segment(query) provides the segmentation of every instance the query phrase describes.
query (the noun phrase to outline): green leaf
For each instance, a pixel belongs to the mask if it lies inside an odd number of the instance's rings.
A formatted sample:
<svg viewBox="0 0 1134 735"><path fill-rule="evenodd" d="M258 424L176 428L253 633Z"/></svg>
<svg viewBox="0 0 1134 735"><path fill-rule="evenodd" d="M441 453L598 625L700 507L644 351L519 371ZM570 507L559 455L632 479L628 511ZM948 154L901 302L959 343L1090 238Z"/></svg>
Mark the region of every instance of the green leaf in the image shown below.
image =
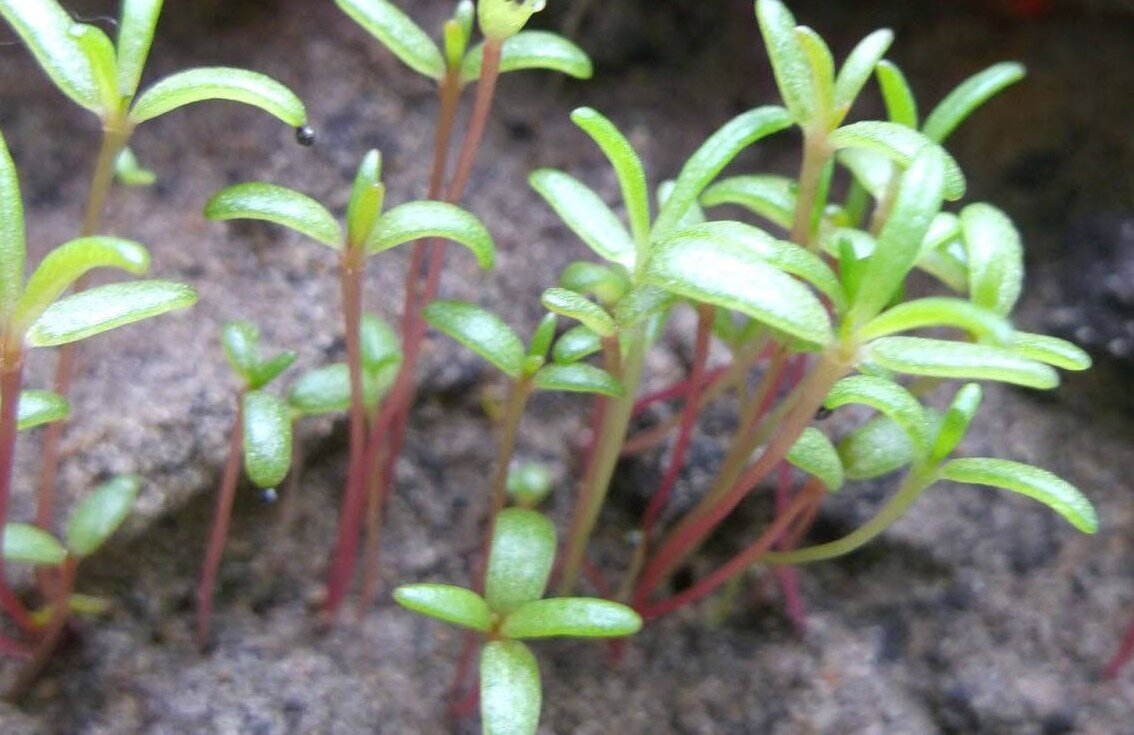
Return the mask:
<svg viewBox="0 0 1134 735"><path fill-rule="evenodd" d="M876 67L876 73L890 122L916 129L919 121L916 98L908 82L898 66L887 60L881 60Z"/></svg>
<svg viewBox="0 0 1134 735"><path fill-rule="evenodd" d="M622 330L627 330L642 321L660 315L672 307L676 300L677 296L662 288L644 283L633 287L627 295L618 302L614 312L616 322Z"/></svg>
<svg viewBox="0 0 1134 735"><path fill-rule="evenodd" d="M925 135L932 140L939 143L944 141L954 129L978 108L1005 88L1022 79L1026 72L1021 64L1010 62L1004 62L995 65L971 77L956 88L933 110L927 118L923 130Z"/></svg>
<svg viewBox="0 0 1134 735"><path fill-rule="evenodd" d="M186 308L197 302L197 291L186 285L167 281L150 280L111 284L90 289L57 301L47 308L26 334L25 343L30 347L48 347L71 343L122 326L175 310Z"/></svg>
<svg viewBox="0 0 1134 735"><path fill-rule="evenodd" d="M846 148L838 152L836 160L850 171L856 182L877 200L883 199L887 195L888 189L895 172L895 164L887 157L879 152L862 148Z"/></svg>
<svg viewBox="0 0 1134 735"><path fill-rule="evenodd" d="M131 475L116 477L98 487L80 503L70 518L66 533L66 545L70 552L78 557L86 557L98 549L123 523L134 506L141 484L141 478Z"/></svg>
<svg viewBox="0 0 1134 735"><path fill-rule="evenodd" d="M501 626L500 632L505 638L520 639L563 637L590 638L610 638L631 636L642 628L642 618L626 605L603 599L585 598L550 598L527 603L508 615Z"/></svg>
<svg viewBox="0 0 1134 735"><path fill-rule="evenodd" d="M814 114L811 73L805 53L795 32L796 21L780 0L759 0L756 4L756 14L778 87L786 105L800 126L809 124Z"/></svg>
<svg viewBox="0 0 1134 735"><path fill-rule="evenodd" d="M241 320L233 320L223 324L221 332L221 343L227 359L235 372L246 382L251 382L260 360L260 351L259 347L260 333L258 328L252 323Z"/></svg>
<svg viewBox="0 0 1134 735"><path fill-rule="evenodd" d="M291 351L282 351L269 360L260 362L257 367L252 380L249 385L250 389L258 390L268 385L295 363L299 356L297 352Z"/></svg>
<svg viewBox="0 0 1134 735"><path fill-rule="evenodd" d="M402 606L414 612L434 618L451 624L487 633L492 627L492 613L484 599L471 590L446 584L426 584L401 585L393 593L395 601Z"/></svg>
<svg viewBox="0 0 1134 735"><path fill-rule="evenodd" d="M527 603L540 598L544 593L556 551L556 535L554 526L543 514L527 509L509 508L500 512L497 518L487 566L485 599L494 612L506 614Z"/></svg>
<svg viewBox="0 0 1134 735"><path fill-rule="evenodd" d="M835 82L835 66L833 56L825 41L812 29L806 26L797 26L793 31L802 50L810 71L811 96L814 109L813 116L823 127L834 126L831 122L834 108Z"/></svg>
<svg viewBox="0 0 1134 735"><path fill-rule="evenodd" d="M816 296L804 285L767 262L750 247L741 242L681 235L657 245L645 272L645 281L684 297L743 313L774 328L809 342L824 345L832 340L830 321L826 310Z"/></svg>
<svg viewBox="0 0 1134 735"><path fill-rule="evenodd" d="M834 446L823 432L813 427L807 427L787 455L786 459L795 466L820 480L829 492L837 492L844 484L844 472L841 460Z"/></svg>
<svg viewBox="0 0 1134 735"><path fill-rule="evenodd" d="M65 398L53 392L40 390L25 390L20 393L17 422L18 430L27 430L45 424L66 419L69 413L69 404Z"/></svg>
<svg viewBox="0 0 1134 735"><path fill-rule="evenodd" d="M252 219L279 224L309 237L336 250L342 248L343 238L341 229L334 217L324 206L305 194L274 184L252 182L235 185L218 192L206 204L204 212L206 217L214 221L224 221L236 219Z"/></svg>
<svg viewBox="0 0 1134 735"><path fill-rule="evenodd" d="M335 0L337 5L358 24L376 38L402 62L420 74L438 80L445 76L445 61L436 43L406 14L388 0Z"/></svg>
<svg viewBox="0 0 1134 735"><path fill-rule="evenodd" d="M577 79L590 79L593 75L593 65L587 54L575 44L558 34L541 31L523 31L505 40L500 61L500 73L530 70L548 70L562 73ZM461 83L466 84L479 80L483 61L483 42L471 49L461 64Z"/></svg>
<svg viewBox="0 0 1134 735"><path fill-rule="evenodd" d="M451 18L445 22L443 29L443 45L446 64L448 69L456 69L461 67L462 60L466 55L475 20L475 7L472 0L460 0Z"/></svg>
<svg viewBox="0 0 1134 735"><path fill-rule="evenodd" d="M555 364L543 367L534 375L534 385L537 390L589 393L598 394L619 398L625 396L625 391L619 382L607 372L596 367L583 363Z"/></svg>
<svg viewBox="0 0 1134 735"><path fill-rule="evenodd" d="M243 446L245 471L251 481L260 488L273 488L282 481L290 469L292 448L292 424L287 405L277 396L257 390L245 393L243 405Z"/></svg>
<svg viewBox="0 0 1134 735"><path fill-rule="evenodd" d="M965 385L958 391L945 414L930 454L931 461L937 462L948 456L963 439L982 401L982 389L978 384L970 383Z"/></svg>
<svg viewBox="0 0 1134 735"><path fill-rule="evenodd" d="M381 317L372 313L363 313L360 328L360 349L363 366L369 371L377 371L402 361L402 352L401 339L395 330Z"/></svg>
<svg viewBox="0 0 1134 735"><path fill-rule="evenodd" d="M553 483L551 474L545 465L535 462L523 462L509 468L506 484L508 495L519 506L527 508L533 508L544 501L551 492Z"/></svg>
<svg viewBox="0 0 1134 735"><path fill-rule="evenodd" d="M71 32L77 36L80 48L87 57L100 98L100 113L105 115L118 110L121 103L117 82L117 64L115 48L108 36L97 26L76 23Z"/></svg>
<svg viewBox="0 0 1134 735"><path fill-rule="evenodd" d="M572 111L571 120L592 138L610 162L617 176L630 223L633 241L644 247L649 241L651 216L648 187L645 172L639 156L627 139L610 120L592 108L584 107Z"/></svg>
<svg viewBox="0 0 1134 735"><path fill-rule="evenodd" d="M307 124L307 113L302 101L285 86L265 75L246 70L222 67L204 67L177 73L165 78L139 95L130 113L132 123L139 124L186 105L209 100L224 100L242 103L258 108L279 119L286 124L297 128Z"/></svg>
<svg viewBox="0 0 1134 735"><path fill-rule="evenodd" d="M552 169L541 169L532 173L529 178L530 185L548 204L571 230L589 247L602 258L619 264L631 271L635 270L637 256L635 243L623 224L597 193L570 175Z"/></svg>
<svg viewBox="0 0 1134 735"><path fill-rule="evenodd" d="M145 247L135 242L109 237L84 237L66 243L49 252L27 281L24 291L15 307L14 318L19 325L30 325L54 302L58 299L79 279L93 269L104 267L118 268L134 275L143 275L149 270L150 257Z"/></svg>
<svg viewBox="0 0 1134 735"><path fill-rule="evenodd" d="M26 252L23 208L16 169L3 136L0 133L0 315L9 317L22 293ZM0 3L0 8L8 7Z"/></svg>
<svg viewBox="0 0 1134 735"><path fill-rule="evenodd" d="M874 376L857 375L845 378L836 383L826 398L824 404L826 408L833 410L852 404L866 405L886 416L908 435L919 454L927 452L931 441L929 421L925 410L917 399L906 389L895 382Z"/></svg>
<svg viewBox="0 0 1134 735"><path fill-rule="evenodd" d="M895 123L876 121L863 121L841 127L831 134L830 144L837 149L859 148L882 153L906 168L911 167L914 160L923 149L930 147L938 151L943 158L945 183L944 193L947 200L956 201L964 195L966 184L964 175L956 161L938 145L917 131Z"/></svg>
<svg viewBox="0 0 1134 735"><path fill-rule="evenodd" d="M859 289L848 317L851 324L859 326L876 316L893 298L902 285L917 259L922 241L941 205L944 169L942 156L933 148L926 148L914 160L902 177L891 212L879 235L877 245L866 263L861 282L869 287Z"/></svg>
<svg viewBox="0 0 1134 735"><path fill-rule="evenodd" d="M3 530L3 546L1 555L5 562L33 564L39 566L58 566L66 559L67 551L53 535L33 525L21 523L7 523Z"/></svg>
<svg viewBox="0 0 1134 735"><path fill-rule="evenodd" d="M751 175L725 179L709 187L701 197L701 205L708 207L733 204L744 207L782 228L788 229L792 226L797 199L795 182L787 177L772 175Z"/></svg>
<svg viewBox="0 0 1134 735"><path fill-rule="evenodd" d="M630 282L621 268L615 268L587 261L576 261L568 265L561 274L560 286L585 296L594 296L605 305L614 305L624 297L630 288Z"/></svg>
<svg viewBox="0 0 1134 735"><path fill-rule="evenodd" d="M1009 349L991 346L912 337L886 337L873 342L864 349L863 359L896 372L933 377L969 380L992 380L1040 389L1051 389L1058 385L1059 377L1051 367L1019 356Z"/></svg>
<svg viewBox="0 0 1134 735"><path fill-rule="evenodd" d="M653 239L662 239L681 224L689 209L694 206L706 188L739 153L760 139L785 129L793 123L791 113L780 107L768 106L751 110L735 118L710 137L689 159L676 180L659 213L653 229Z"/></svg>
<svg viewBox="0 0 1134 735"><path fill-rule="evenodd" d="M976 304L1005 316L1009 314L1018 300L1022 289L1024 271L1023 250L1019 234L1010 220L1004 213L992 206L978 203L965 207L960 214L961 231L968 262L970 299Z"/></svg>
<svg viewBox="0 0 1134 735"><path fill-rule="evenodd" d="M370 236L380 216L384 204L386 189L381 180L382 162L380 153L376 150L371 150L364 158L358 169L347 211L347 224L348 236L352 247L362 246Z"/></svg>
<svg viewBox="0 0 1134 735"><path fill-rule="evenodd" d="M385 213L378 221L366 244L367 250L371 254L384 251L405 243L428 237L444 238L464 246L471 251L482 269L492 269L495 259L495 248L491 235L478 218L457 206L441 202L427 201L415 201L397 206Z"/></svg>
<svg viewBox="0 0 1134 735"><path fill-rule="evenodd" d="M75 21L55 0L0 0L0 13L26 44L40 66L60 90L75 103L96 113L100 111L101 101L93 70L87 57L80 46Z"/></svg>
<svg viewBox="0 0 1134 735"><path fill-rule="evenodd" d="M125 147L121 152L116 160L115 167L115 175L119 183L125 186L134 187L152 186L157 180L156 172L142 167L131 148Z"/></svg>
<svg viewBox="0 0 1134 735"><path fill-rule="evenodd" d="M602 349L602 338L592 330L584 325L580 324L566 331L556 342L552 352L554 363L567 365L575 363L589 356L598 352Z"/></svg>
<svg viewBox="0 0 1134 735"><path fill-rule="evenodd" d="M162 8L163 0L123 0L117 42L118 67L117 72L117 86L120 94L124 97L131 97L136 93L142 73L152 45L156 27Z"/></svg>
<svg viewBox="0 0 1134 735"><path fill-rule="evenodd" d="M515 378L520 375L525 355L524 345L516 333L497 316L475 305L458 301L436 301L426 306L423 313L429 325L472 350L509 376Z"/></svg>
<svg viewBox="0 0 1134 735"><path fill-rule="evenodd" d="M1014 332L1008 342L1011 349L1023 357L1067 370L1080 371L1090 368L1092 363L1091 357L1079 347L1067 341L1046 335L1021 332Z"/></svg>
<svg viewBox="0 0 1134 735"><path fill-rule="evenodd" d="M550 311L577 320L602 337L609 337L615 334L616 330L615 323L609 314L598 305L577 293L561 288L552 288L545 290L541 298L541 304Z"/></svg>
<svg viewBox="0 0 1134 735"><path fill-rule="evenodd" d="M348 411L351 404L351 386L348 366L344 363L336 363L307 372L294 382L288 394L288 405L301 415L312 416ZM389 389L399 363L392 363L377 371L363 371L363 401L366 406L374 406Z"/></svg>
<svg viewBox="0 0 1134 735"><path fill-rule="evenodd" d="M878 416L844 437L839 443L838 450L847 479L859 481L873 479L894 472L911 463L915 457L914 445L908 433L887 416Z"/></svg>
<svg viewBox="0 0 1134 735"><path fill-rule="evenodd" d="M1091 503L1078 489L1050 472L1021 463L998 459L982 458L953 459L943 468L942 477L955 482L991 486L1021 494L1045 504L1083 533L1094 534L1098 528L1097 514Z"/></svg>
<svg viewBox="0 0 1134 735"><path fill-rule="evenodd" d="M539 668L533 653L521 642L508 640L486 642L481 654L480 667L480 706L484 735L535 735L539 724L542 696Z"/></svg>
<svg viewBox="0 0 1134 735"><path fill-rule="evenodd" d="M527 352L527 357L537 357L542 361L546 360L553 341L554 341L558 322L557 314L549 313L544 316L533 332Z"/></svg>
<svg viewBox="0 0 1134 735"><path fill-rule="evenodd" d="M962 330L979 339L989 339L998 343L1005 342L1011 333L1011 324L997 313L961 299L944 297L928 297L899 304L876 317L856 333L863 342L897 333L932 327L948 327Z"/></svg>
<svg viewBox="0 0 1134 735"><path fill-rule="evenodd" d="M882 29L874 32L862 40L852 51L839 71L835 81L834 102L834 109L836 116L836 124L842 120L853 105L866 83L882 61L883 57L893 41L893 32L887 29Z"/></svg>

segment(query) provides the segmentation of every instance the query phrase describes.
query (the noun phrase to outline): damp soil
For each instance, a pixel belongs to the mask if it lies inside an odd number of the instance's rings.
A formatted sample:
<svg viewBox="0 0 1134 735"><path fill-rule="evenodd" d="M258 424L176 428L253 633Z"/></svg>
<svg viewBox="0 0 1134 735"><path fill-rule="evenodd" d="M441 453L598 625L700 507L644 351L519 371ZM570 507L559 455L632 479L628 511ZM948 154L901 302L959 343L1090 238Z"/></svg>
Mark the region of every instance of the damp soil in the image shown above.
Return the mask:
<svg viewBox="0 0 1134 735"><path fill-rule="evenodd" d="M161 178L155 188L117 192L107 220L110 231L151 244L155 273L197 285L202 299L192 313L108 335L84 346L61 485L72 501L103 476L129 470L147 478L139 512L112 544L85 565L80 590L114 600L106 619L81 625L23 706L0 705L0 732L9 735L474 733L478 723L448 718L445 703L463 635L403 612L386 597L328 631L316 613L345 463L342 425L319 421L303 429L305 455L293 527L281 530L280 508L249 488L242 492L217 594L214 649L201 656L192 642L192 589L232 413L233 384L216 343L220 323L238 315L260 323L268 343L302 350L301 367L342 357L331 253L269 226L206 224L199 210L212 191L243 180L263 180L295 186L343 210L354 166L369 147L382 149L393 202L422 196L432 137L433 94L325 1L169 3L147 79L193 64L233 64L268 72L302 92L320 137L314 149L296 147L292 132L237 105L190 108L141 129L134 150ZM1096 678L1134 610L1134 429L1129 418L1129 360L1107 340L1089 341L1102 367L1048 395L993 387L965 452L1040 463L1083 487L1098 506L1103 526L1096 538L1079 537L1053 514L1023 499L955 485L931 491L890 533L857 554L801 572L808 627L801 636L785 618L774 581L756 569L727 604L715 599L650 624L615 663L604 645L557 643L539 646L546 687L542 734L1127 735L1134 732L1134 670L1109 683ZM973 197L1001 203L1022 224L1034 273L1018 321L1024 328L1131 330L1121 298L1099 298L1085 274L1102 257L1121 257L1134 204L1129 116L1134 19L1127 2L1066 2L1050 16L1023 20L986 3L866 2L838 4L807 0L794 8L844 55L856 38L882 24L898 31L895 57L928 100L993 61L1017 57L1032 68L1029 83L986 109L952 144L970 176ZM541 23L573 25L600 64L595 80L584 84L531 75L506 78L467 204L490 224L501 250L497 269L483 275L465 254L454 254L441 290L494 308L519 329L538 320L538 295L566 263L588 256L524 184L535 166L563 167L614 199L617 185L600 156L566 118L573 107L589 103L615 118L644 156L653 182L672 176L683 158L730 116L774 99L747 0L657 3L644 0L546 14ZM382 542L382 582L468 580L493 450L486 408L501 388L480 362L441 340L432 339ZM50 89L21 47L0 44L0 123L21 169L33 252L73 235L96 126ZM521 453L552 465L558 481L551 512L560 519L568 512L587 407L585 400L540 397L525 419ZM663 457L653 453L623 464L594 549L600 568L616 579L628 555L624 536ZM870 515L892 487L850 487L828 503L812 537L840 536ZM723 406L699 433L679 493L693 493L716 462L731 415ZM405 254L389 254L370 264L369 307L396 315ZM679 378L691 352L687 334L674 333L650 359L650 385ZM790 134L746 153L736 168L791 172L798 164ZM695 576L743 542L752 525L731 525L688 570ZM15 516L28 517L36 447L34 435L23 443ZM425 25L437 27L449 3L425 0L410 5ZM31 383L45 385L51 360L41 357L32 366ZM109 12L110 2L81 7L87 18Z"/></svg>

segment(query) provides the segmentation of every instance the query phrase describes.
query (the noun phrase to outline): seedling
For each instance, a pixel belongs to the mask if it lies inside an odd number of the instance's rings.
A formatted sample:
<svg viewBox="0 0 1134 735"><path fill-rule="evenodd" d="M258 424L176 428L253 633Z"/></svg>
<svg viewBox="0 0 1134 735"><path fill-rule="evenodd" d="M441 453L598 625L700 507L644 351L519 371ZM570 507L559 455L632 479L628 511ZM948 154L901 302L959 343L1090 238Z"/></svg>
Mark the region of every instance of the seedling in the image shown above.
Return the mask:
<svg viewBox="0 0 1134 735"><path fill-rule="evenodd" d="M480 704L484 735L533 735L537 730L542 702L542 691L538 662L524 640L563 637L586 638L618 638L632 635L640 629L643 621L631 608L607 600L588 598L543 598L556 553L556 529L546 517L531 509L511 508L499 512L491 544L483 596L465 588L441 584L420 584L401 586L393 592L395 600L405 608L481 634L485 642L480 657Z"/></svg>

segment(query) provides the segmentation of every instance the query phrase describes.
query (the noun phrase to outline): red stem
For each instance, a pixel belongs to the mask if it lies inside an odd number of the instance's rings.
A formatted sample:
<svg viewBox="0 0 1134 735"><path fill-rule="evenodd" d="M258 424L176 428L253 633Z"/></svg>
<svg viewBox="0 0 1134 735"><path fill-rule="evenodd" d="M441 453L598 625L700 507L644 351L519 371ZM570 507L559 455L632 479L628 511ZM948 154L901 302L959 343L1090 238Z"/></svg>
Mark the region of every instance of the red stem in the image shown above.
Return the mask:
<svg viewBox="0 0 1134 735"><path fill-rule="evenodd" d="M228 456L220 485L204 562L196 593L197 605L197 645L200 650L205 650L209 644L213 596L219 567L228 536L233 506L242 466L243 428L243 391L238 395L236 413L231 431Z"/></svg>
<svg viewBox="0 0 1134 735"><path fill-rule="evenodd" d="M70 618L70 599L73 589L79 559L68 556L60 566L57 585L52 598L52 614L36 647L31 661L19 675L6 697L11 701L17 701L27 694L42 674L59 644Z"/></svg>
<svg viewBox="0 0 1134 735"><path fill-rule="evenodd" d="M637 416L655 404L683 398L689 393L689 389L692 383L692 376L674 383L669 386L650 393L645 394L637 400L632 411L632 415ZM731 366L723 366L707 371L703 378L702 390L713 385L723 378L730 372Z"/></svg>
<svg viewBox="0 0 1134 735"><path fill-rule="evenodd" d="M1104 678L1111 679L1116 678L1119 672L1134 656L1134 621L1127 630L1116 654L1113 659L1109 662L1104 672Z"/></svg>
<svg viewBox="0 0 1134 735"><path fill-rule="evenodd" d="M0 655L26 660L31 659L33 655L31 649L22 642L0 635Z"/></svg>
<svg viewBox="0 0 1134 735"><path fill-rule="evenodd" d="M803 635L806 631L806 612L799 586L799 573L797 568L790 566L776 566L773 571L784 597L785 610L797 633ZM775 502L775 511L777 516L783 514L790 506L792 498L791 491L791 466L785 462L780 465L777 475L777 484ZM792 529L788 529L774 545L780 551L790 550L791 546Z"/></svg>
<svg viewBox="0 0 1134 735"><path fill-rule="evenodd" d="M18 404L22 385L23 355L20 347L8 347L0 358L0 547L2 547L4 534L8 520L9 507L17 430ZM28 612L7 582L4 559L0 553L0 607L20 629L28 633L34 632L36 627Z"/></svg>

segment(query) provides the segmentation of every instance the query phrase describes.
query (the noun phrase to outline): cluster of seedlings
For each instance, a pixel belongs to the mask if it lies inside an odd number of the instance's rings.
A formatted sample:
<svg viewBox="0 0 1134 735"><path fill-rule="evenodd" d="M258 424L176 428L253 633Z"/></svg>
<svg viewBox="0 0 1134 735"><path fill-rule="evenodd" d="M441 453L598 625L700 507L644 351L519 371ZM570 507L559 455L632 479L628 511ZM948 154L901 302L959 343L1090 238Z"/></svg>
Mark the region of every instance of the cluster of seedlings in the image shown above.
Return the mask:
<svg viewBox="0 0 1134 735"><path fill-rule="evenodd" d="M651 190L640 158L613 122L592 108L577 109L571 119L608 158L620 187L622 217L585 183L559 170L536 170L529 183L599 260L571 263L541 298L547 313L526 338L480 305L437 298L449 242L461 245L486 269L496 256L488 226L461 208L503 73L536 68L587 79L592 65L580 48L556 34L523 29L542 0L460 0L438 44L389 0L334 1L408 66L435 83L439 102L433 165L425 199L386 209L381 154L371 150L360 163L343 222L310 196L270 183L244 183L217 193L204 208L211 220L256 219L283 225L329 248L337 259L346 360L301 375L281 394L270 389L296 360L296 353L262 354L255 325L228 322L220 340L240 383L230 448L198 590L198 640L208 645L213 589L241 476L272 490L292 472L294 423L307 416L346 413L349 427L348 471L326 585L325 617L334 621L357 579L360 612L375 602L381 522L414 400L422 343L430 327L477 353L510 381L499 419L499 452L485 492L485 539L469 589L433 583L399 586L393 597L406 608L474 631L481 641L479 695L485 733L529 735L539 726L539 669L524 640L556 636L625 637L649 620L699 601L756 565L774 565L788 601L798 603L794 567L850 553L885 531L928 489L942 481L998 487L1041 501L1086 534L1098 528L1093 507L1077 489L1045 470L1007 460L954 456L981 404L980 380L1050 390L1060 381L1055 369L1083 370L1091 360L1070 342L1016 330L1009 319L1023 286L1023 245L1008 216L987 203L961 205L966 177L942 144L965 117L1024 74L1017 64L998 64L963 83L923 118L901 70L885 58L893 34L880 30L859 43L840 67L820 35L796 22L780 0L756 1L757 19L783 101L742 113L714 133L670 180ZM25 284L20 202L11 158L0 148L0 510L4 562L33 564L43 607L31 610L0 573L0 601L11 632L0 639L3 653L33 659L16 690L25 689L52 652L71 614L99 610L100 603L72 593L76 564L99 546L128 513L139 479L113 478L75 509L63 543L52 536L56 433L45 436L39 510L34 524L6 523L14 432L65 417L70 355L60 352L54 393L20 390L24 349L68 344L97 332L188 305L196 298L190 287L143 280L87 289L85 271L100 265L144 273L147 252L138 244L97 235L113 176L130 185L153 181L126 147L138 124L191 102L219 98L253 104L299 130L300 143L314 142L302 103L290 91L262 75L231 69L197 69L175 75L136 93L162 1L124 0L116 44L97 28L75 22L54 0L0 0L0 11L63 93L101 117L103 141L80 238L51 253ZM565 391L592 395L592 425L569 527L560 546L553 524L535 509L552 485L545 468L515 462L519 422L534 391ZM602 599L575 597L590 546L620 456L657 445L668 445L664 470L629 544L620 582ZM707 409L720 402L735 406L736 422L723 460L690 509L671 502L695 429ZM828 494L884 476L896 477L896 489L875 516L841 539L807 547L806 536ZM746 499L767 494L772 516L730 560L675 592L671 580ZM647 357L680 309L696 314L693 359L687 378L658 392L640 393ZM399 328L365 310L367 261L400 245L411 245ZM794 127L803 135L799 177L759 174L719 178L741 151ZM848 114L872 77L881 89L887 119L847 122ZM632 420L663 401L677 404L672 418L631 436ZM836 437L814 424L834 410L862 420ZM711 219L709 211L726 204L749 211L752 222ZM475 88L464 137L457 141L460 102L467 88ZM922 281L935 283L937 295L906 295L914 271ZM713 341L730 355L725 367L709 367ZM453 691L465 690L463 663Z"/></svg>

